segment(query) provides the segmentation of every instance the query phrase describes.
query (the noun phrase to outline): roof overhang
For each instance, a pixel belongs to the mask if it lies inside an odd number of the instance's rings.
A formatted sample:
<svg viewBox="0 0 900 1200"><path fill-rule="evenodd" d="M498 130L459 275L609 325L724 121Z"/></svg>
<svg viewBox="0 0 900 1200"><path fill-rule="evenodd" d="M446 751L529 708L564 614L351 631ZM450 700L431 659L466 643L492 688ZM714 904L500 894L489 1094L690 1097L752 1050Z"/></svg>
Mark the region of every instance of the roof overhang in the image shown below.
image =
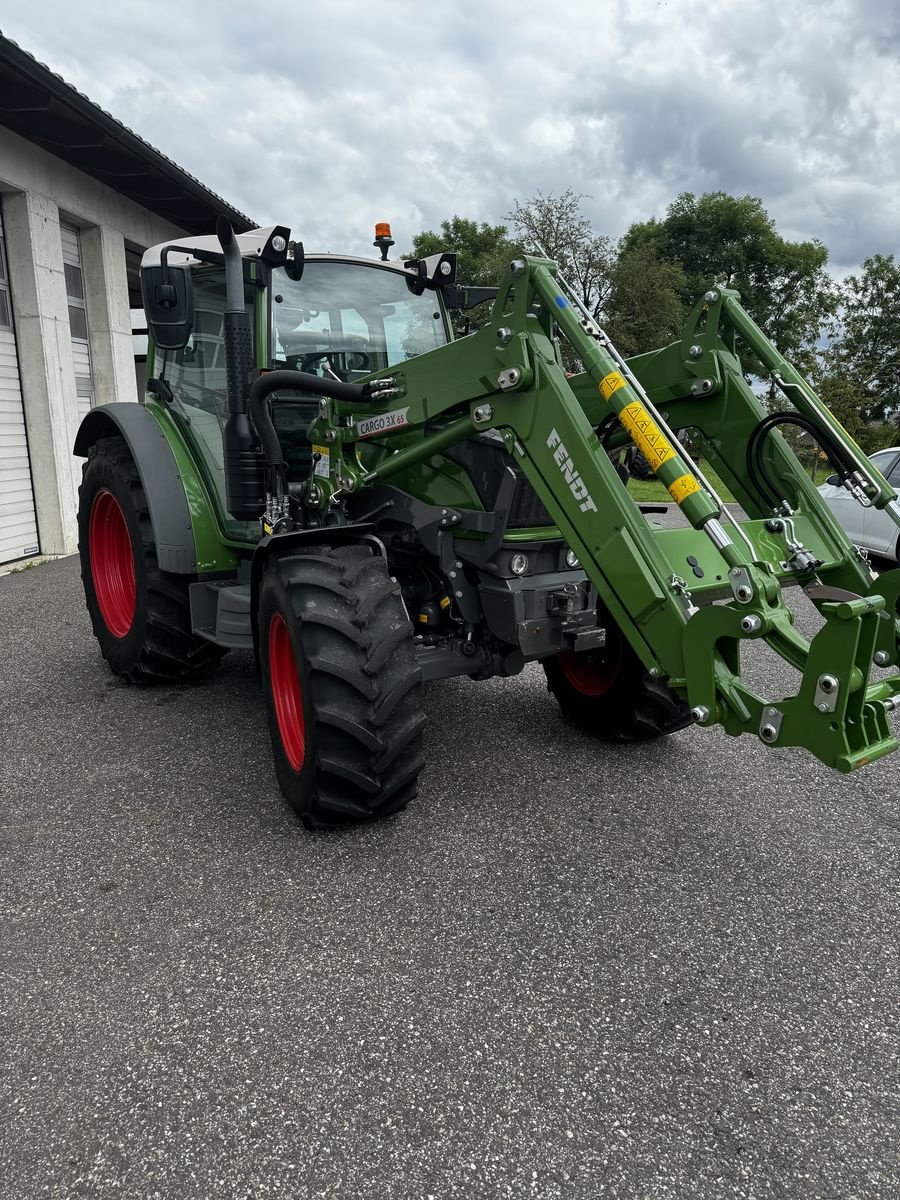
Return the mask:
<svg viewBox="0 0 900 1200"><path fill-rule="evenodd" d="M0 34L0 123L22 137L187 232L205 233L214 226L217 215L225 214L238 233L252 228L256 223L207 188L178 165L71 86L11 40Z"/></svg>

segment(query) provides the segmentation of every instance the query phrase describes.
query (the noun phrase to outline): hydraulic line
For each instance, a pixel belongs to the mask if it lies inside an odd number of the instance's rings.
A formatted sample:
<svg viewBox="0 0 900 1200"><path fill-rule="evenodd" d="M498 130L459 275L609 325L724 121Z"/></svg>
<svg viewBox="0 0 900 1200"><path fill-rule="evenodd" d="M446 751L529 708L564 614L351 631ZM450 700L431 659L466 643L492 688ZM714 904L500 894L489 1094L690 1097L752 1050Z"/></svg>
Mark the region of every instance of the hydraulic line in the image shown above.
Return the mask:
<svg viewBox="0 0 900 1200"><path fill-rule="evenodd" d="M783 411L771 414L762 420L753 431L748 442L746 455L748 472L752 481L766 501L776 510L784 500L768 472L762 452L764 441L769 432L780 425L790 424L801 428L824 448L830 461L844 480L850 478L856 467L844 452L844 448L830 433L811 418L794 412Z"/></svg>

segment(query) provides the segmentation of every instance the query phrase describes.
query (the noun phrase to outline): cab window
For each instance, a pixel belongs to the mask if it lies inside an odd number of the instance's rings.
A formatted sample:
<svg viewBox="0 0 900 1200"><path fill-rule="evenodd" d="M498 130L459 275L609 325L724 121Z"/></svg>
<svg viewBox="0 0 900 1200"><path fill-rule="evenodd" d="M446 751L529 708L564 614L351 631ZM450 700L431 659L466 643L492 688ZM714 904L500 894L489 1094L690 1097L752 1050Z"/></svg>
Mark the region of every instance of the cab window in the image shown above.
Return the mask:
<svg viewBox="0 0 900 1200"><path fill-rule="evenodd" d="M226 512L223 433L228 414L224 336L225 285L224 272L215 267L201 267L193 270L194 322L191 337L183 350L164 353L158 374L164 377L172 390L175 410L184 419L183 434L196 450L219 501L220 514L227 530L235 536L241 536L245 529L244 523L234 521ZM247 309L252 321L254 299L249 286L246 293Z"/></svg>
<svg viewBox="0 0 900 1200"><path fill-rule="evenodd" d="M406 277L397 270L342 262L308 260L301 280L294 283L280 270L273 273L272 335L273 365L319 374L329 374L349 382L444 345L449 339L440 306L434 292L416 296L408 289Z"/></svg>

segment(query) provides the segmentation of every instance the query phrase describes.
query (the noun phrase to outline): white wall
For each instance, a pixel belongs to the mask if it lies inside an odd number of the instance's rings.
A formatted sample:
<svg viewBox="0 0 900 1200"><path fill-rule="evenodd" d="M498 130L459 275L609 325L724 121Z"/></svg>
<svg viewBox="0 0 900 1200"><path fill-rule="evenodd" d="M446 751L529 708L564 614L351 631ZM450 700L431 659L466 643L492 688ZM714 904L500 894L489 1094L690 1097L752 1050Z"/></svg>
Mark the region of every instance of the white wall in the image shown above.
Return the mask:
<svg viewBox="0 0 900 1200"><path fill-rule="evenodd" d="M82 461L71 454L78 421L59 224L60 218L80 228L83 272L97 403L137 399L124 246L125 240L144 248L186 233L7 129L0 127L0 191L3 197L11 289L19 355L22 390L42 554L68 554L77 548L75 517Z"/></svg>

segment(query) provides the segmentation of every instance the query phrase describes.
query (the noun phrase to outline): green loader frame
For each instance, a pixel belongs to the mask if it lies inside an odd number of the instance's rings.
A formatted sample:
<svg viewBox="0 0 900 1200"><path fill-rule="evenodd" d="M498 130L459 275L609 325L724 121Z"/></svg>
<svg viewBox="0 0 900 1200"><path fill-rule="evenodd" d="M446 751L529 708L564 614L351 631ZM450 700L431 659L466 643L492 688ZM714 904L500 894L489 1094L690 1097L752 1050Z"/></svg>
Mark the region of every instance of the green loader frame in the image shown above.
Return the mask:
<svg viewBox="0 0 900 1200"><path fill-rule="evenodd" d="M746 448L769 414L744 377L734 342L740 337L765 365L798 411L842 450L848 479L864 502L897 513L897 495L812 390L755 325L733 290L710 290L693 311L678 343L627 362L560 284L553 261L527 256L512 263L493 308L491 320L480 332L391 370L392 407L408 406L402 447L388 451L364 471L353 453L359 408L334 400L323 401L311 440L331 447L331 474L321 485L319 503L325 508L338 492L357 491L386 480L486 427L497 429L644 665L686 695L697 723L722 725L729 734L753 733L770 745L805 747L827 765L846 772L897 749L887 718L900 688L900 676L870 682L870 671L897 662L897 605L900 570L877 576L848 540L785 440L776 430L764 440L763 461L783 500L773 507L748 473ZM689 529L660 529L651 527L621 482L595 430L613 416L622 428L612 447L634 441L691 524ZM740 644L760 639L803 676L796 696L769 697L756 694L741 678ZM704 476L685 453L670 427L692 428L708 459L752 519L735 521ZM801 586L825 622L811 643L797 632L782 589ZM580 376L566 378L555 337L557 326L588 369ZM439 418L452 416L439 432L427 432Z"/></svg>

